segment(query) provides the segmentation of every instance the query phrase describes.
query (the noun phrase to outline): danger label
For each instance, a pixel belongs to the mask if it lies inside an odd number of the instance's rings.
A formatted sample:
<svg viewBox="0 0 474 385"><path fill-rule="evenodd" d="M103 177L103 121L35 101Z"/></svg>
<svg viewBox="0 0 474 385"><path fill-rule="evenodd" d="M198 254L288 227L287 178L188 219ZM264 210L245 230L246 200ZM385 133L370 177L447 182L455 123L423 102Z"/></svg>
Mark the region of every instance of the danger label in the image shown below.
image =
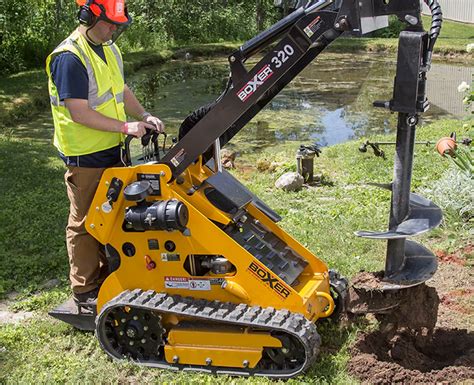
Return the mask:
<svg viewBox="0 0 474 385"><path fill-rule="evenodd" d="M167 277L169 276L165 277L165 288L174 289L189 289L189 282L188 278L184 277Z"/></svg>
<svg viewBox="0 0 474 385"><path fill-rule="evenodd" d="M165 279L165 288L172 289L184 289L198 291L211 291L211 284L215 284L208 279L192 279L185 277L180 277L166 276Z"/></svg>

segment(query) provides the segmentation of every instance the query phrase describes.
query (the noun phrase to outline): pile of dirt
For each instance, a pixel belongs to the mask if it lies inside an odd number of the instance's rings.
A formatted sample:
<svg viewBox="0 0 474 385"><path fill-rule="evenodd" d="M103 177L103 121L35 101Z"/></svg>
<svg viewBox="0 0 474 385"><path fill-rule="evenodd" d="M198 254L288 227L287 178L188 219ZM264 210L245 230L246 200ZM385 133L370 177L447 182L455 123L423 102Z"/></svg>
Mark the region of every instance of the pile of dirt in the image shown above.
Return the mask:
<svg viewBox="0 0 474 385"><path fill-rule="evenodd" d="M436 289L423 284L398 290L384 290L383 272L370 273L366 272L361 272L352 280L348 295L348 302L347 306L348 312L356 315L369 313L374 314L379 321L384 325L390 325L391 328L407 328L415 330L427 329L431 331L435 326L437 318L439 299Z"/></svg>
<svg viewBox="0 0 474 385"><path fill-rule="evenodd" d="M361 334L352 349L348 369L350 373L364 382L375 383L450 383L474 378L474 333L462 329L436 328L439 307L443 304L440 300L436 288L423 284L399 290L383 290L383 273L360 272L353 280L349 291L348 310L351 314L360 315L370 313L380 322L378 331L367 334Z"/></svg>

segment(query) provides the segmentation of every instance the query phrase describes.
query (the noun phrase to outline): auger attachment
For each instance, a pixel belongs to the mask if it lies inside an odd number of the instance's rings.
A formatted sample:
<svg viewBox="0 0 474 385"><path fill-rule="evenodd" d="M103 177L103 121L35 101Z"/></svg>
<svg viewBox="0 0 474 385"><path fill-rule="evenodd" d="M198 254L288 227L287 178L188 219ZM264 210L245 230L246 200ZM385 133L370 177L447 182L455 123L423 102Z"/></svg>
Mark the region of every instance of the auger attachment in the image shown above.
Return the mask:
<svg viewBox="0 0 474 385"><path fill-rule="evenodd" d="M375 239L384 239L388 240L384 275L381 289L391 290L404 288L420 284L431 278L437 269L437 261L434 254L421 245L406 238L426 232L438 226L442 219L442 212L440 208L427 199L410 192L416 126L418 122L418 114L426 111L429 107L425 94L426 72L429 68L427 51L432 48L427 32L403 31L400 36L397 66L397 71L394 83L394 91L392 100L388 102L375 102L374 106L387 108L394 112L398 112L398 118L393 183L382 186L392 191L389 230L383 232L363 231L355 232L358 236Z"/></svg>

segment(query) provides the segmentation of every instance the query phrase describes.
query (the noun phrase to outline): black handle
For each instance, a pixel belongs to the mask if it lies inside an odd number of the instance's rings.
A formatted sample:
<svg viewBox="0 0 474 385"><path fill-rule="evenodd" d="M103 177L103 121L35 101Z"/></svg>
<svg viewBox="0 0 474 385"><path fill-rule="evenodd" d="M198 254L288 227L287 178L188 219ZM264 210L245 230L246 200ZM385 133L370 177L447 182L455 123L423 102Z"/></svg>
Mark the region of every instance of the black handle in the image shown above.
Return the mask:
<svg viewBox="0 0 474 385"><path fill-rule="evenodd" d="M165 132L161 133L155 130L150 129L146 127L146 133L140 138L142 147L148 146L151 142L153 145L153 155L155 156L156 160L160 160L158 139L160 134L164 136L162 150L165 151L167 135ZM133 139L139 139L133 135L127 135L125 139L124 145L125 157L124 162L126 166L131 166L132 164L130 150L130 144Z"/></svg>

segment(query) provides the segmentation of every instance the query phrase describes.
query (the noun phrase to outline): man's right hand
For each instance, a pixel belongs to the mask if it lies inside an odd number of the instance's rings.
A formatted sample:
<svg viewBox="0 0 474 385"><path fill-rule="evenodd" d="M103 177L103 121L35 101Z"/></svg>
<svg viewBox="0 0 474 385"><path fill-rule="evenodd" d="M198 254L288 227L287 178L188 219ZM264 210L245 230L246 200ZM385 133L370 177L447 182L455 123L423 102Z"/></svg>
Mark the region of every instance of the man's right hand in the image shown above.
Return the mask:
<svg viewBox="0 0 474 385"><path fill-rule="evenodd" d="M151 124L145 122L139 121L134 121L136 122L131 122L125 123L122 127L121 132L128 135L132 135L136 137L140 138L146 134L146 129L155 130L156 130L155 126Z"/></svg>

